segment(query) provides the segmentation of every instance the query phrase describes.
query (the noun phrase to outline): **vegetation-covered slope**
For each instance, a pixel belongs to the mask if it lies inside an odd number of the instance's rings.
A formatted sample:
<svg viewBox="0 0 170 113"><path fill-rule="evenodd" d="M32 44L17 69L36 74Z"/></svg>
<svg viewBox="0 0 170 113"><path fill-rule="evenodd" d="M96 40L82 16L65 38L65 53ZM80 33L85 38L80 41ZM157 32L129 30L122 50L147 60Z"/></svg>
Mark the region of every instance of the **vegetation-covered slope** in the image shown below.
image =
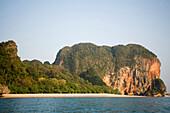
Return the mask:
<svg viewBox="0 0 170 113"><path fill-rule="evenodd" d="M71 74L68 70L63 68L59 66L53 66L46 62L44 64L37 60L30 61L26 60L22 62L18 56L17 55L17 47L14 41L9 41L7 42L0 43L0 83L2 87L6 86L10 89L11 93L114 93L113 88L109 87L104 84L103 85L93 84L87 80L84 79L75 74Z"/></svg>
<svg viewBox="0 0 170 113"><path fill-rule="evenodd" d="M104 46L97 46L93 44L89 43L83 43L77 44L71 47L65 47L60 50L55 61L52 66L48 61L43 63L37 60L30 61L26 60L22 62L17 55L17 45L12 41L0 43L0 89L5 91L1 91L0 94L5 92L18 93L120 93L125 94L148 95L152 95L159 94L164 95L166 91L166 88L163 82L160 78L160 62L154 54L145 48L139 45L131 44L125 46L121 45L116 46L112 47ZM10 90L9 92L8 87Z"/></svg>
<svg viewBox="0 0 170 113"><path fill-rule="evenodd" d="M126 46L120 45L112 47L104 46L97 46L93 44L89 43L79 43L81 44L77 44L71 47L65 47L62 49L60 51L57 55L55 62L52 64L62 66L65 68L70 70L70 72L75 73L81 74L82 72L86 71L92 67L98 70L101 76L104 76L105 73L111 70L116 72L122 67L127 66L131 67L135 66L136 62L135 57L141 57L149 59L151 59L154 57L156 57L156 55L151 52L140 45L130 44Z"/></svg>
<svg viewBox="0 0 170 113"><path fill-rule="evenodd" d="M62 49L60 51L57 55L55 62L52 64L56 65L61 66L67 69L72 73L78 74L81 77L87 80L92 82L94 84L100 84L100 85L105 83L107 85L113 87L114 90L118 89L122 94L126 94L145 95L151 90L154 89L153 84L152 82L156 79L160 79L160 68L161 64L157 56L147 49L143 47L140 45L133 44L129 44L125 46L121 45L111 47L105 46L97 46L93 44L89 43L81 43L79 44L74 45L71 47L65 47ZM89 70L95 70L95 73L89 73ZM163 92L165 92L166 87L165 89L164 87ZM96 81L98 82L93 82Z"/></svg>

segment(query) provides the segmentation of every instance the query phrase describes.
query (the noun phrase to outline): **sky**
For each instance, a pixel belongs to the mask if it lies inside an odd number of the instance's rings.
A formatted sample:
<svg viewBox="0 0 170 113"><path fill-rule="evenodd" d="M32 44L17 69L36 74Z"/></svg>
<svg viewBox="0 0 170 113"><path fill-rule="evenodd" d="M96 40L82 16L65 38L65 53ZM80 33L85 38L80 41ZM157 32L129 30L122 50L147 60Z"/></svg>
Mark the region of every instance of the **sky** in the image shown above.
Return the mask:
<svg viewBox="0 0 170 113"><path fill-rule="evenodd" d="M13 40L17 43L18 47L18 54L21 58L21 60L30 60L37 59L42 62L47 61L53 63L59 50L66 46L71 46L78 43L87 42L93 43L100 46L105 45L112 46L116 45L121 44L125 45L131 43L135 44L139 44L143 46L151 51L157 55L162 64L161 69L161 78L165 83L167 87L167 91L170 92L170 32L170 0L0 0L0 42L11 40Z"/></svg>

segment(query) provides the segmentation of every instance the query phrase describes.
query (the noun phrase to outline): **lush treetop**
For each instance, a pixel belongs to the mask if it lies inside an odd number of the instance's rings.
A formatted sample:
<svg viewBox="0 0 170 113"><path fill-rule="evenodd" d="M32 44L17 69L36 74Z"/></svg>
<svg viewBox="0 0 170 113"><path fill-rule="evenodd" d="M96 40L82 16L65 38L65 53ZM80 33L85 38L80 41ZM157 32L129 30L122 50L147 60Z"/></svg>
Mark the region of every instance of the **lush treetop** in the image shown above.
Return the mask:
<svg viewBox="0 0 170 113"><path fill-rule="evenodd" d="M122 67L127 66L131 67L136 65L136 62L135 57L139 58L140 57L141 57L152 60L153 57L157 57L157 56L147 49L140 45L134 44L129 44L125 46L124 45L120 45L111 47L107 46L98 46L94 44L90 43L82 43L74 45L71 47L65 47L62 49L60 51L57 55L57 57L54 63L52 64L62 66L67 69L72 73L77 73L79 74L86 71L91 67L93 67L98 70L101 74L101 77L103 73L108 72L111 70L116 71L120 69Z"/></svg>

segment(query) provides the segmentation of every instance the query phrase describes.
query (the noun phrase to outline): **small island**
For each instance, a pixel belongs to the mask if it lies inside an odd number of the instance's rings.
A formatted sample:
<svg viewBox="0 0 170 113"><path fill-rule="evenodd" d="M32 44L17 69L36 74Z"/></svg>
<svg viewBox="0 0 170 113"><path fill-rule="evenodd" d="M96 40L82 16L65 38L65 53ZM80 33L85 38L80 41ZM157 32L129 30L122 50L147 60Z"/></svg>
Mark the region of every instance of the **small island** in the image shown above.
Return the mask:
<svg viewBox="0 0 170 113"><path fill-rule="evenodd" d="M10 99L10 94L16 94L21 94L32 97L39 97L35 95L29 96L32 94L37 94L41 97L61 97L72 97L76 96L81 97L85 96L92 97L119 97L154 96L166 96L166 87L163 82L160 78L160 68L161 64L159 60L155 54L140 45L133 44L113 46L114 47L104 46L98 46L94 44L90 43L82 43L76 44L71 47L66 46L58 52L57 56L53 64L51 64L46 60L43 64L41 61L35 60L30 61L28 60L21 61L19 56L17 54L17 44L13 41L9 41L0 43L0 96L7 95ZM17 97L22 97L21 95L19 96Z"/></svg>

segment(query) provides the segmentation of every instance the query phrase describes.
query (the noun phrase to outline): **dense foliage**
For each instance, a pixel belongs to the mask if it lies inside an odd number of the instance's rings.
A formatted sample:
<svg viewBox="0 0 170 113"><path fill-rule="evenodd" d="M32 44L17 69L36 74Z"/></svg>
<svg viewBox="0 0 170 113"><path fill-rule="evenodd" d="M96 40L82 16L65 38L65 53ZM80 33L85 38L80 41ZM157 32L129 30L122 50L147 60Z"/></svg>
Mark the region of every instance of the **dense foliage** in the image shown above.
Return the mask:
<svg viewBox="0 0 170 113"><path fill-rule="evenodd" d="M136 65L136 61L135 58L141 57L152 60L153 57L157 57L153 53L143 47L139 45L130 44L126 46L121 45L112 47L104 46L97 46L93 44L89 43L85 43L77 44L71 47L65 47L60 50L55 61L52 66L47 60L43 63L37 60L30 61L26 60L22 62L17 55L17 47L14 41L11 41L0 43L0 84L6 87L7 85L11 92L12 93L120 93L117 89L115 90L111 87L106 86L102 79L106 73L111 74L113 76L117 76L116 73L122 67L127 66L132 67ZM150 90L152 91L147 91L152 93L156 91L161 92L157 86L156 86ZM154 82L152 82L157 84L162 82L159 80Z"/></svg>
<svg viewBox="0 0 170 113"><path fill-rule="evenodd" d="M167 95L166 94L166 87L164 83L161 79L156 79L152 81L152 87L150 88L151 89L144 93L146 94L143 95L151 96L158 95L156 94L161 94L163 96Z"/></svg>
<svg viewBox="0 0 170 113"><path fill-rule="evenodd" d="M105 73L109 73L108 72L112 73L116 72L122 67L127 66L132 67L136 65L136 62L135 57L139 58L140 57L141 57L152 60L153 57L157 57L157 56L145 48L139 45L133 44L125 45L127 46L120 45L112 47L104 46L97 46L93 44L89 43L79 43L81 44L77 44L71 47L66 47L60 50L54 63L56 65L60 65L67 69L72 73L75 73L80 74L85 72L91 67L92 67L97 70L101 77L103 77Z"/></svg>
<svg viewBox="0 0 170 113"><path fill-rule="evenodd" d="M114 92L112 88L100 83L102 81L99 77L92 80L93 78L91 74L90 80L87 76L83 78L79 77L76 73L71 73L66 69L63 68L59 66L53 66L48 63L50 62L45 62L44 64L38 60L34 60L30 61L26 60L22 62L18 56L10 56L16 52L17 51L9 52L7 47L10 43L14 43L12 42L7 42L5 43L0 43L0 84L7 86L11 91L11 93L117 93L119 92L116 89L115 92ZM95 82L93 81L98 80L99 78L100 82ZM9 49L13 49L16 47L13 47Z"/></svg>
<svg viewBox="0 0 170 113"><path fill-rule="evenodd" d="M90 82L94 85L100 85L101 86L106 85L98 74L96 70L93 68L88 69L86 72L85 72L80 75L80 77L84 78L84 79L89 81Z"/></svg>
<svg viewBox="0 0 170 113"><path fill-rule="evenodd" d="M94 67L92 68L97 69L98 73L100 73L100 75L104 74L106 70L109 70L109 68L107 69L104 68L108 67L112 68L115 66L113 66L114 64L112 63L113 55L107 50L107 47L97 47L96 45L88 43L86 44L87 43L83 44L77 44L70 48L71 47L66 47L61 50L60 51L57 56L57 60L53 63L57 65L63 64L62 65L64 68L69 69L70 72L73 73L81 74L82 72L86 72L90 67ZM109 49L111 50L111 48L108 48Z"/></svg>
<svg viewBox="0 0 170 113"><path fill-rule="evenodd" d="M112 47L111 50L112 48L112 53L115 60L114 59L115 67L115 71L117 71L122 67L127 66L132 67L136 65L136 62L135 57L141 57L152 60L153 57L157 57L157 56L148 50L143 47L139 45L133 44L129 44L126 46L120 45Z"/></svg>

